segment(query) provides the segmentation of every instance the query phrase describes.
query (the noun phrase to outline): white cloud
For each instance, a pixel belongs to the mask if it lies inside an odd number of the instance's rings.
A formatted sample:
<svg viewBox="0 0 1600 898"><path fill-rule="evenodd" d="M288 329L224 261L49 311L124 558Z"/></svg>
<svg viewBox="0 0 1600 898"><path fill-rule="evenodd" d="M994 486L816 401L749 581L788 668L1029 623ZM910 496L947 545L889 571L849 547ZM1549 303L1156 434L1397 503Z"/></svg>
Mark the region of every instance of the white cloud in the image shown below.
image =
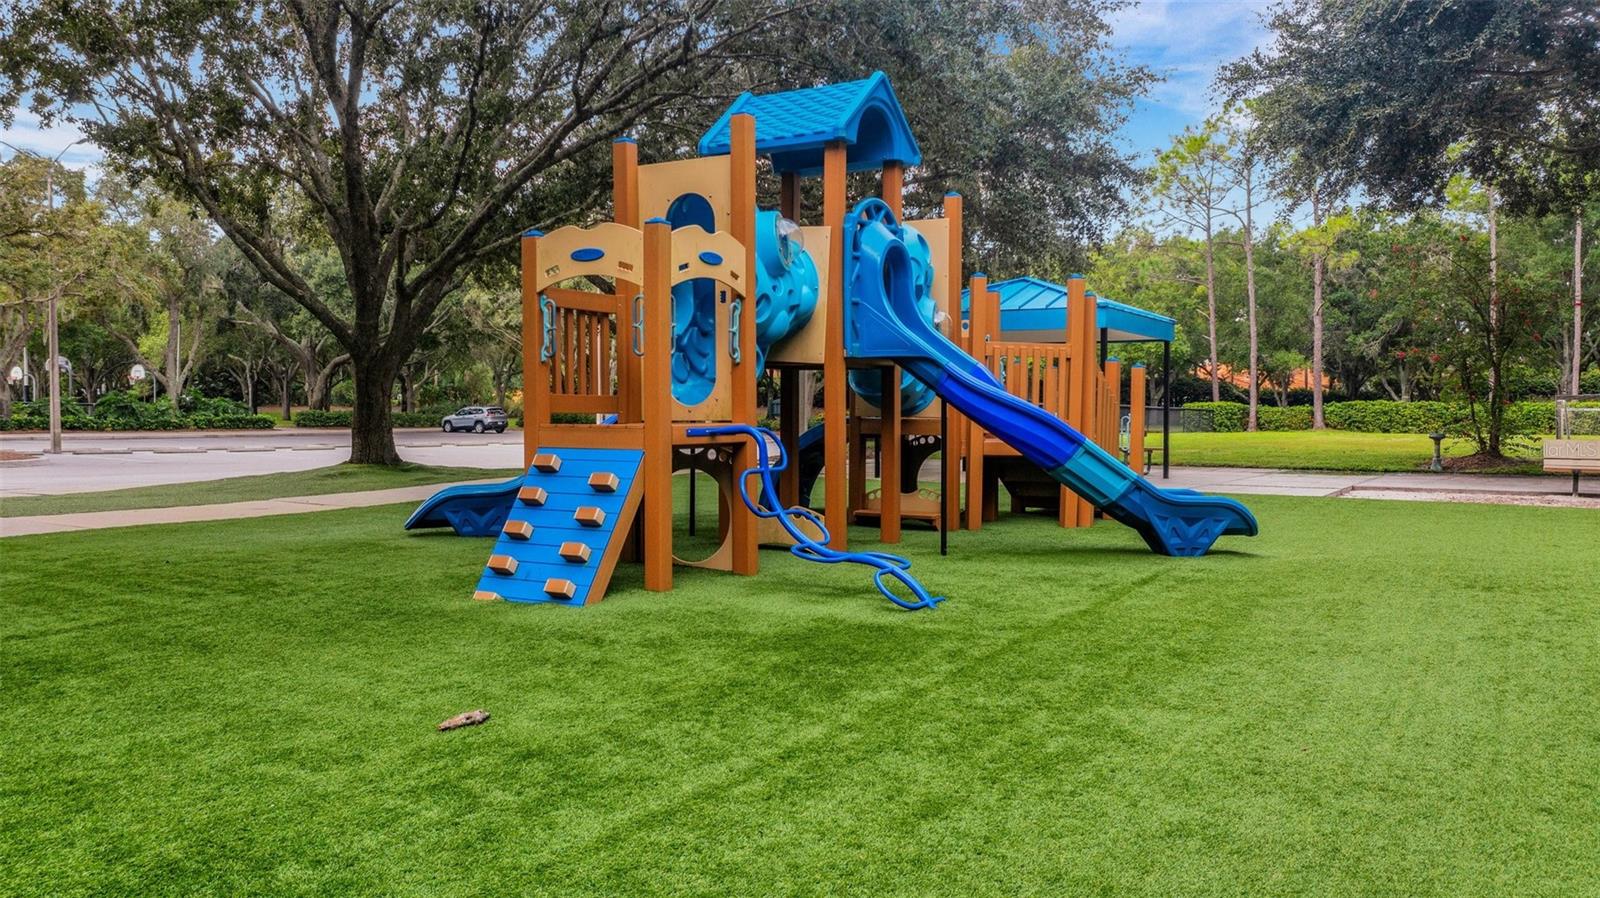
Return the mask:
<svg viewBox="0 0 1600 898"><path fill-rule="evenodd" d="M0 150L8 159L17 147L52 159L59 154L63 165L75 169L98 169L104 158L104 154L99 147L86 141L82 132L69 123L59 122L47 127L41 123L38 117L26 109L20 107L13 110L13 121L11 126L0 130L0 140L12 147L0 146Z"/></svg>

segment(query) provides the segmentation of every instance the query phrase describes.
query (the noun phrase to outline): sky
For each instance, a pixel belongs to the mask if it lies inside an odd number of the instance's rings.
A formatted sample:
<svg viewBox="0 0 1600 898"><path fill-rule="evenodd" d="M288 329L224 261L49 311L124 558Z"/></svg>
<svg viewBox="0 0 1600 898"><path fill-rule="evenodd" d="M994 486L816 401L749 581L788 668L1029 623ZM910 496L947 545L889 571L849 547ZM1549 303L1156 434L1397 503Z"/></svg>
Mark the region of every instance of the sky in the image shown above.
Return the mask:
<svg viewBox="0 0 1600 898"><path fill-rule="evenodd" d="M1145 0L1112 16L1112 43L1133 63L1147 66L1166 79L1153 87L1147 97L1137 101L1120 135L1125 147L1145 163L1186 126L1200 123L1217 105L1210 91L1218 67L1242 56L1266 41L1269 33L1260 19L1268 0ZM103 155L90 143L68 146L83 135L68 125L45 129L31 113L18 108L12 126L0 130L0 141L52 157L65 150L62 161L73 168L96 168ZM0 144L0 157L9 158L13 150Z"/></svg>
<svg viewBox="0 0 1600 898"><path fill-rule="evenodd" d="M1137 101L1120 135L1126 147L1137 154L1141 163L1150 161L1154 152L1170 145L1171 137L1190 125L1198 125L1220 105L1211 92L1218 68L1265 44L1270 36L1261 16L1270 5L1266 0L1145 0L1112 16L1112 45L1123 52L1128 62L1147 66L1166 80L1153 86L1146 98Z"/></svg>

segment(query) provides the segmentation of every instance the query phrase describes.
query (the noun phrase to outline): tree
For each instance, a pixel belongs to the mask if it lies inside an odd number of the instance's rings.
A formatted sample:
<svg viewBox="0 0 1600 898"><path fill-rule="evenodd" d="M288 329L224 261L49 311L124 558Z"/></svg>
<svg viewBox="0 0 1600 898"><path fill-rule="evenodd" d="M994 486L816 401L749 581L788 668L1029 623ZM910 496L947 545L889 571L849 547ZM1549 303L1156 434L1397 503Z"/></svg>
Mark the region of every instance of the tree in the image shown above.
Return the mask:
<svg viewBox="0 0 1600 898"><path fill-rule="evenodd" d="M1341 268L1353 263L1353 256L1337 253L1340 240L1351 228L1352 220L1348 214L1329 215L1321 188L1314 184L1309 191L1312 214L1312 224L1290 240L1312 271L1311 328L1312 341L1311 360L1311 387L1313 394L1313 429L1326 428L1324 412L1325 389L1324 339L1325 333L1325 280L1330 267Z"/></svg>
<svg viewBox="0 0 1600 898"><path fill-rule="evenodd" d="M1224 161L1231 175L1232 187L1239 195L1239 201L1226 211L1241 225L1241 245L1244 257L1248 342L1248 396L1247 431L1253 432L1258 429L1258 415L1261 359L1256 280L1254 214L1262 199L1262 184L1261 161L1254 123L1246 119L1232 119L1221 125L1221 136L1227 151Z"/></svg>
<svg viewBox="0 0 1600 898"><path fill-rule="evenodd" d="M121 166L201 208L264 277L319 321L349 354L355 388L351 462L398 464L390 417L395 378L443 302L477 266L513 247L521 231L593 208L592 191L574 191L561 178L562 167L677 96L692 92L701 69L736 62L749 40L806 3L719 3L714 0L536 4L295 0L230 4L101 0L74 4L41 4L0 19L0 109L10 110L26 95L44 120L73 120ZM317 229L337 248L353 306L342 316L319 295L283 247L295 227ZM303 220L288 221L274 195L288 191L307 212Z"/></svg>
<svg viewBox="0 0 1600 898"><path fill-rule="evenodd" d="M1463 171L1498 188L1507 211L1570 211L1594 195L1600 158L1600 9L1590 0L1524 0L1508 3L1449 0L1288 0L1270 17L1274 43L1223 69L1221 83L1233 97L1256 97L1264 144L1272 153L1314 158L1330 181L1328 194L1341 194L1358 185L1368 194L1407 209L1442 200L1451 175Z"/></svg>
<svg viewBox="0 0 1600 898"><path fill-rule="evenodd" d="M1168 226L1175 225L1201 234L1204 257L1209 355L1207 365L1213 401L1220 401L1220 378L1218 353L1215 238L1219 217L1225 214L1226 202L1232 187L1229 177L1230 161L1227 148L1218 135L1218 124L1213 119L1197 129L1191 127L1175 138L1170 148L1158 154L1153 175L1153 194Z"/></svg>

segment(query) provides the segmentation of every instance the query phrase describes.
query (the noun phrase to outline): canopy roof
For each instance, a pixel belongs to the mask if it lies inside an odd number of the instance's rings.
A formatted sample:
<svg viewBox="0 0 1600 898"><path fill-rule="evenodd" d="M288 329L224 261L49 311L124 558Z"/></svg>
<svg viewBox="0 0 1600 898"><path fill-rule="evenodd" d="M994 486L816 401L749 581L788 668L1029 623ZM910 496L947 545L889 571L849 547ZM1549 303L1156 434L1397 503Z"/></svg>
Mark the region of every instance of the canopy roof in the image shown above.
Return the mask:
<svg viewBox="0 0 1600 898"><path fill-rule="evenodd" d="M1066 286L1031 277L1019 277L991 284L989 289L999 294L1001 334L1005 339L1034 342L1063 342L1066 330L1068 299ZM1102 297L1097 297L1097 327L1106 331L1109 342L1169 342L1174 338L1175 319ZM970 304L969 291L963 290L961 307L963 320L968 319Z"/></svg>
<svg viewBox="0 0 1600 898"><path fill-rule="evenodd" d="M877 169L890 160L909 166L919 164L922 156L904 113L884 72L876 72L866 79L761 95L742 93L699 140L700 155L718 155L730 152L730 121L734 114L751 113L755 118L757 152L769 155L776 171L810 175L822 172L824 146L835 140L847 143L847 167L850 171Z"/></svg>

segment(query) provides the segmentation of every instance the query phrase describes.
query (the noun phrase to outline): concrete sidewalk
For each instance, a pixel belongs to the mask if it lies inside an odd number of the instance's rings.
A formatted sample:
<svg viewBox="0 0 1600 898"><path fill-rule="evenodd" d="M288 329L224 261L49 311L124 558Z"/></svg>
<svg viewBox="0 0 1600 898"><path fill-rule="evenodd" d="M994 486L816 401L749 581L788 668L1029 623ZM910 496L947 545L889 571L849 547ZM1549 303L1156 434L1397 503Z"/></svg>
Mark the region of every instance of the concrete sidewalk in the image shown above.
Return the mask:
<svg viewBox="0 0 1600 898"><path fill-rule="evenodd" d="M1350 474L1263 469L1174 467L1170 479L1151 478L1157 486L1194 489L1210 493L1475 502L1490 504L1519 504L1600 509L1600 484L1585 481L1581 497L1568 497L1570 481L1556 477L1416 473ZM0 538L152 524L215 521L422 501L451 483L441 483L383 490L281 498L209 505L0 518ZM464 483L493 483L499 480L473 480Z"/></svg>
<svg viewBox="0 0 1600 898"><path fill-rule="evenodd" d="M438 491L457 483L441 483L391 489L246 501L221 504L0 518L0 538L154 524L203 522L303 513L401 503L420 502ZM458 482L463 483L495 483L501 480L490 479Z"/></svg>

